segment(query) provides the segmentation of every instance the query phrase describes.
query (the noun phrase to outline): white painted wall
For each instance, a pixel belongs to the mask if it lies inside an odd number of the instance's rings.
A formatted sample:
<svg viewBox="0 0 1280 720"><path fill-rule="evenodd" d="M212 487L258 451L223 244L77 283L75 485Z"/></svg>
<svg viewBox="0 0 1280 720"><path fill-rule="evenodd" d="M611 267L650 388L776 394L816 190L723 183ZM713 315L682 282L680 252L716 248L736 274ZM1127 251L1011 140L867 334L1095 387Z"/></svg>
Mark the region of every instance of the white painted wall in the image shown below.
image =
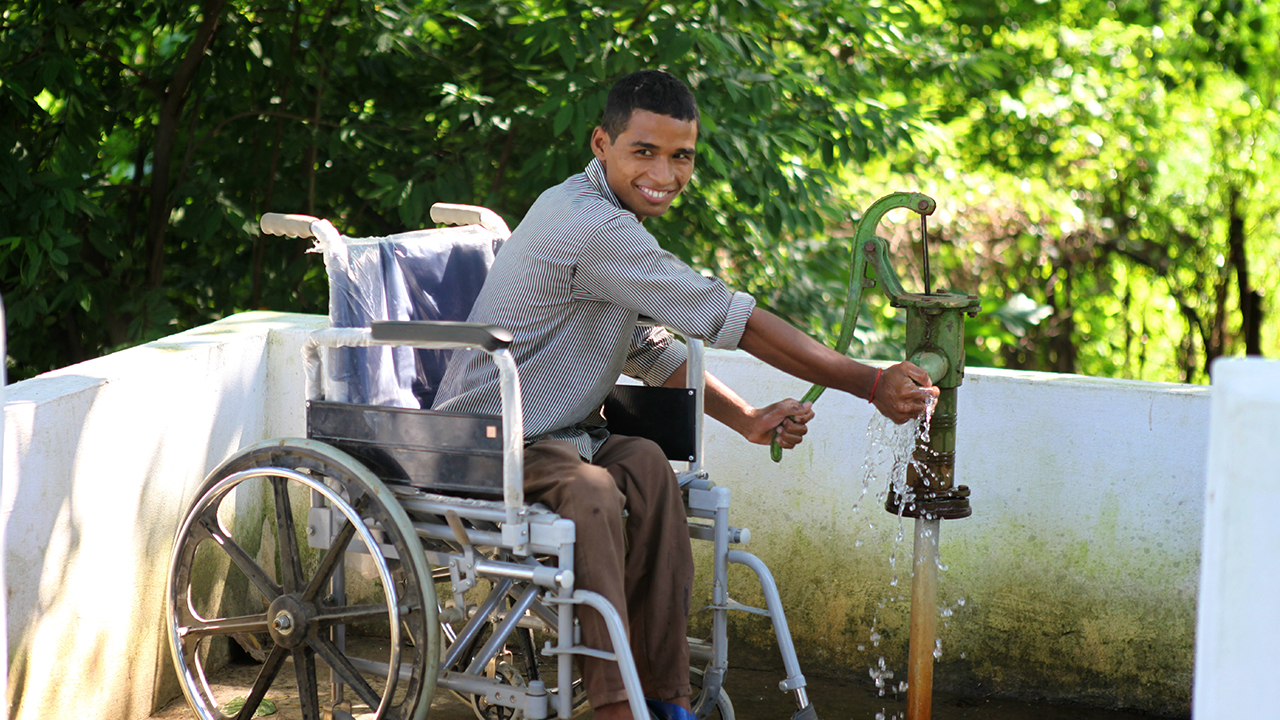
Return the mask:
<svg viewBox="0 0 1280 720"><path fill-rule="evenodd" d="M1202 501L1208 433L1209 388L970 367L959 391L956 482L971 487L973 517L942 523L940 598L951 615L938 624L944 654L935 676L935 687L1135 708L1186 715L1189 705ZM718 483L732 487L735 519L753 529L751 550L765 559L778 577L797 643L808 655L808 665L864 679L881 656L905 678L912 520L900 521L882 509L888 469L881 465L863 495L869 429L881 434L888 425L860 398L828 392L818 401L809 439L775 466L763 448L746 447L732 431L709 422L708 465ZM808 386L769 369L742 353L712 352L707 367L756 405L802 394ZM765 645L766 628L749 618L736 629L753 644ZM746 578L733 591L738 600L755 599Z"/></svg>
<svg viewBox="0 0 1280 720"><path fill-rule="evenodd" d="M302 383L299 348L307 330L327 324L323 318L269 313L248 313L159 341L10 385L5 403L2 513L5 529L10 649L9 716L15 720L59 718L131 719L148 717L159 691L172 697L176 685L158 681L168 670L168 649L161 633L168 559L172 538L195 488L207 471L238 448L268 436L302 433Z"/></svg>
<svg viewBox="0 0 1280 720"><path fill-rule="evenodd" d="M960 391L957 478L973 489L974 517L943 524L941 600L953 614L939 625L945 651L936 677L940 686L1185 712L1190 702L1192 638L1209 411L1208 388L971 369ZM167 339L10 386L5 418L2 510L7 526L12 718L142 718L175 693L161 629L170 542L197 482L224 457L259 438L302 433L302 384L298 350L305 333L326 321L314 316L247 313ZM910 541L898 543L899 521L877 507L884 480L876 476L859 504L872 409L863 401L829 392L820 400L810 439L779 465L714 421L708 424L708 465L716 481L733 489L735 522L753 529L751 550L767 560L777 576L807 673L862 677L879 656L900 667L905 664L905 581L890 583L909 563ZM712 352L708 367L751 401L764 404L807 388L739 353ZM741 647L763 646L763 628L749 615L733 626ZM732 592L739 601L755 600L746 571L734 571Z"/></svg>
<svg viewBox="0 0 1280 720"><path fill-rule="evenodd" d="M0 618L7 618L7 587L4 564L5 550L5 525L0 522ZM8 650L7 623L0 624L0 687L8 688ZM3 302L0 298L0 358L7 358L7 325ZM0 407L4 406L7 381L7 361L5 366L0 366ZM0 458L3 458L4 416L0 412ZM0 708L0 720L6 720L8 716L8 706L6 702ZM0 497L4 497L4 488L3 473L0 473Z"/></svg>
<svg viewBox="0 0 1280 720"><path fill-rule="evenodd" d="M1212 403L1198 630L1197 634L1194 715L1199 720L1265 720L1276 717L1280 703L1280 684L1276 670L1276 655L1280 645L1280 613L1276 613L1280 589L1280 528L1275 511L1280 505L1280 468L1275 461L1276 448L1280 448L1280 361L1230 359L1216 361L1212 368L1214 395Z"/></svg>

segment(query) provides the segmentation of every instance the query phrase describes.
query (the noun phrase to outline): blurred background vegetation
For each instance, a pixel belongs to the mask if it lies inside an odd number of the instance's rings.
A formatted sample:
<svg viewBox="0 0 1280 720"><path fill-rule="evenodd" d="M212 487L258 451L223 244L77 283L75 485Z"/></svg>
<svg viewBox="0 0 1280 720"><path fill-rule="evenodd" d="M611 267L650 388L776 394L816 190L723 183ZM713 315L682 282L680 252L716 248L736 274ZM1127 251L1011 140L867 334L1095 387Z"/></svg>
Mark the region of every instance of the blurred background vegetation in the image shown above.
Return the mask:
<svg viewBox="0 0 1280 720"><path fill-rule="evenodd" d="M581 169L591 157L586 142L611 81L633 69L662 66L688 79L704 110L698 173L674 211L651 225L665 246L828 341L837 335L848 275L850 222L875 198L899 189L926 192L940 203L930 222L933 286L981 296L985 312L968 327L969 364L1177 382L1207 382L1209 362L1218 355L1280 354L1280 323L1270 305L1280 282L1280 4L1253 0L905 0L703 0L678 5L642 2L370 0L22 0L8 3L0 24L0 288L8 309L9 375L16 380L253 308L324 313L327 293L322 264L303 243L260 235L256 220L267 210L326 216L348 235L386 234L422 226L434 201L487 204L515 224L540 192ZM899 357L902 320L870 292L851 355ZM922 288L918 219L905 212L880 229L894 246L907 289Z"/></svg>

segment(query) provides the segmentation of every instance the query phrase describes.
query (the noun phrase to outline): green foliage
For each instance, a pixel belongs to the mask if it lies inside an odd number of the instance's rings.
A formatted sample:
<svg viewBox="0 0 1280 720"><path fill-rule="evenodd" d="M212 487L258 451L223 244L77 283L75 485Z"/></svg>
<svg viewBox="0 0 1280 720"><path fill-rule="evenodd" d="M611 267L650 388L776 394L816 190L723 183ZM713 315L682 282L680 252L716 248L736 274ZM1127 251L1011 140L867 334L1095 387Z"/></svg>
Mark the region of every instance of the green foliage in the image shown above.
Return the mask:
<svg viewBox="0 0 1280 720"><path fill-rule="evenodd" d="M1280 327L1263 302L1280 287L1273 259L1280 247L1275 186L1280 138L1280 10L1267 3L1205 2L1073 2L1045 4L1030 2L922 4L921 15L940 29L940 43L1000 68L999 72L959 74L933 85L914 83L910 92L936 114L936 144L895 159L877 178L904 176L940 197L945 275L959 287L983 296L989 307L1021 295L1048 309L1048 314L1011 338L988 318L973 322L974 357L1005 366L1163 380L1206 381L1210 361L1218 355L1280 353Z"/></svg>
<svg viewBox="0 0 1280 720"><path fill-rule="evenodd" d="M0 28L0 288L9 309L10 376L17 379L251 308L325 311L324 269L300 242L263 238L255 224L264 211L304 212L326 217L352 235L384 234L422 226L436 200L488 205L515 224L540 192L582 168L591 157L586 142L613 79L640 67L666 67L691 82L703 108L698 172L676 209L650 224L668 248L828 341L838 335L849 264L851 219L874 199L896 189L919 190L935 196L933 285L982 296L987 312L969 322L970 363L1152 379L1203 381L1208 361L1221 353L1280 353L1280 332L1265 303L1279 288L1280 214L1280 11L1273 4L1224 0L1038 2L1029 0L894 3L802 0L704 0L687 4L402 0L375 3L264 0L29 2L5 10ZM856 355L900 357L901 319L872 292L858 318ZM922 266L905 213L884 227L908 289L922 284Z"/></svg>
<svg viewBox="0 0 1280 720"><path fill-rule="evenodd" d="M97 0L74 4L38 0L7 11L0 29L0 92L4 105L0 193L13 211L0 218L0 286L10 307L11 373L16 379L252 307L323 311L326 291L318 264L295 242L263 239L254 224L265 211L305 212L328 217L350 234L382 234L422 226L432 201L484 203L516 222L541 191L584 167L590 156L585 143L612 79L640 67L666 67L688 79L704 108L699 173L680 210L655 228L675 252L756 293L805 323L821 283L805 287L783 282L802 269L791 238L820 237L841 212L835 193L841 167L882 153L907 139L918 108L887 90L886 77L910 76L916 44L903 36L916 18L904 8L847 2L701 2L686 6L410 0L350 3L219 0L136 4Z"/></svg>

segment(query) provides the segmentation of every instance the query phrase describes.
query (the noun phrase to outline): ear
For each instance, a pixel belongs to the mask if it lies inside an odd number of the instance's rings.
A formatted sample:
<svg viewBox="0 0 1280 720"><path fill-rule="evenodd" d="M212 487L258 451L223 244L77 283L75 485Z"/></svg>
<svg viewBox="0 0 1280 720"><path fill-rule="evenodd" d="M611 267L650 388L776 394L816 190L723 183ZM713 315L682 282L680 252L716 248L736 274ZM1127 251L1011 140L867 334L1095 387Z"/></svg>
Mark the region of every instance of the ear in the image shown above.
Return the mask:
<svg viewBox="0 0 1280 720"><path fill-rule="evenodd" d="M606 132L601 126L596 126L592 134L590 142L591 148L596 158L603 162L605 159L605 148L613 143Z"/></svg>

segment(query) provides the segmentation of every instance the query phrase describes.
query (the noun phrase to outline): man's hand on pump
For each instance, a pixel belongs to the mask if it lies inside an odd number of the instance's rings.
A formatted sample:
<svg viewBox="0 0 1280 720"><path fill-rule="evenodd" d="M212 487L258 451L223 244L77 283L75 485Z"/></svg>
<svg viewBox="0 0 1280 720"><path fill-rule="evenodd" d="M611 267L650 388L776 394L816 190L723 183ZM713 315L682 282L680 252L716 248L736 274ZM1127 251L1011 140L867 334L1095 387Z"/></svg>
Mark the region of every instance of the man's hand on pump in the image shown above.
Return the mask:
<svg viewBox="0 0 1280 720"><path fill-rule="evenodd" d="M878 370L855 361L818 342L767 310L757 307L749 319L739 347L783 372L825 386L839 389L869 400L880 412L894 422L901 424L925 412L930 396L936 398L939 392L923 369L908 361Z"/></svg>
<svg viewBox="0 0 1280 720"><path fill-rule="evenodd" d="M752 421L746 432L741 433L751 442L757 444L768 445L776 438L783 448L790 449L801 443L808 431L807 422L813 419L815 415L811 403L802 403L794 399L789 398L752 411Z"/></svg>
<svg viewBox="0 0 1280 720"><path fill-rule="evenodd" d="M905 361L883 369L879 373L869 400L882 415L899 425L919 416L926 411L929 404L939 396L940 390L933 385L926 371L912 363Z"/></svg>

